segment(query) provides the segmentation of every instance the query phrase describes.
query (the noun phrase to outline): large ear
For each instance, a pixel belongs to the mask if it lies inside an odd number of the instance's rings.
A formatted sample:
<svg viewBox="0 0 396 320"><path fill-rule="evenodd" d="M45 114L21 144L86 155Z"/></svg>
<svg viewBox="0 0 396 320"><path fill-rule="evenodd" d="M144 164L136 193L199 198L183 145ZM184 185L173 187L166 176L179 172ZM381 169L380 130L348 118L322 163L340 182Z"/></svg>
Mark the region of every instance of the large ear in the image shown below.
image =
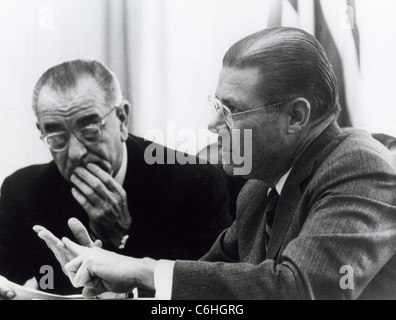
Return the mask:
<svg viewBox="0 0 396 320"><path fill-rule="evenodd" d="M129 125L129 119L130 105L128 101L124 100L116 110L117 117L118 117L120 121L120 125L122 141L126 141L128 137L129 132L129 128L128 123Z"/></svg>
<svg viewBox="0 0 396 320"><path fill-rule="evenodd" d="M304 98L297 98L292 100L289 106L288 111L289 115L288 132L289 134L293 134L298 132L304 129L308 125L311 113L311 105L309 101Z"/></svg>

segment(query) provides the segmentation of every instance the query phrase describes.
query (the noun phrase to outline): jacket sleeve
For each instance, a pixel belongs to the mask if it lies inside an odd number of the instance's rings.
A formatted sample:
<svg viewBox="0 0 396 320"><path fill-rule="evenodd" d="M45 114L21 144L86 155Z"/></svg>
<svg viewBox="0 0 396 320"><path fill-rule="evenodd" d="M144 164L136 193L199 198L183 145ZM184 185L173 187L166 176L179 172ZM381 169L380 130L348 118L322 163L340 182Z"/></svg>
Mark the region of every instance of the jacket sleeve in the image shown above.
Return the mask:
<svg viewBox="0 0 396 320"><path fill-rule="evenodd" d="M384 293L381 289L393 287L393 294L396 294L395 276L385 270L390 270L396 266L396 205L395 200L396 180L395 171L374 152L351 152L345 150L325 164L311 182L301 197L298 210L304 211L305 221L295 222L295 226L301 224L301 228L281 252L277 260L266 259L257 264L252 264L247 261L233 262L207 262L177 261L174 270L172 299L358 299L365 290L372 290L373 297L379 297ZM350 272L350 278L346 281L346 271Z"/></svg>
<svg viewBox="0 0 396 320"><path fill-rule="evenodd" d="M17 184L12 183L12 179L7 178L2 185L0 200L0 274L10 280L23 285L29 278L33 277L34 271L30 257L29 243L26 242L23 236L32 230L26 231L26 223L23 218L23 216L18 204L21 200L16 193L19 191L14 187Z"/></svg>

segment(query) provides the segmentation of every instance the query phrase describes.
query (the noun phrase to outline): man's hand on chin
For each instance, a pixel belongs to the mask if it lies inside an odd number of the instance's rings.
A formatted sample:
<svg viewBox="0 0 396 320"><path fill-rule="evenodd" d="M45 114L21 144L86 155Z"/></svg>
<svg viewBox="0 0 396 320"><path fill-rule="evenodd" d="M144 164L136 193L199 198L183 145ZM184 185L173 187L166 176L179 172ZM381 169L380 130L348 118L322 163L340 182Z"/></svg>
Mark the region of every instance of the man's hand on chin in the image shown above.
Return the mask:
<svg viewBox="0 0 396 320"><path fill-rule="evenodd" d="M111 175L95 164L91 163L84 167L77 167L69 180L76 186L71 190L74 197L88 214L90 222L90 229L96 237L100 239L107 245L113 248L119 248L123 239L129 232L132 222L131 216L128 208L127 195L125 191L122 187Z"/></svg>

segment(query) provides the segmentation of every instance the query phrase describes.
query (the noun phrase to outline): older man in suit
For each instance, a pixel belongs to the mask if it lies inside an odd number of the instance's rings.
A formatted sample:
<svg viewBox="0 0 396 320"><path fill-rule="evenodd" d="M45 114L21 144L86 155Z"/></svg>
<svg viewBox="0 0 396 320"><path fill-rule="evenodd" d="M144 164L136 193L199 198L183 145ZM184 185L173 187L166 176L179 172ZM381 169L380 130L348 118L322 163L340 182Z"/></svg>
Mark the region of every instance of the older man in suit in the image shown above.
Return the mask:
<svg viewBox="0 0 396 320"><path fill-rule="evenodd" d="M38 239L32 228L36 224L44 225L58 234L71 234L66 224L71 217L77 218L88 227L91 236L109 250L135 257L148 256L171 259L198 259L210 248L222 230L229 226L232 220L228 212L226 182L222 173L213 165L148 164L145 151L148 146L153 147L153 143L128 133L129 103L123 99L117 78L110 70L98 61L88 60L75 60L65 62L50 69L43 74L35 88L33 104L42 138L50 150L54 161L48 164L32 166L19 170L4 181L1 192L0 205L0 275L20 284L34 276L38 281L45 275L40 273L43 266L52 266L54 286L40 287L51 293L71 293L75 290L55 259L43 242ZM155 149L173 158L179 155L176 151L155 144ZM12 297L14 292L0 283L0 297ZM73 233L80 238L78 232Z"/></svg>
<svg viewBox="0 0 396 320"><path fill-rule="evenodd" d="M335 122L340 109L335 75L323 49L315 38L303 31L291 28L269 28L251 35L235 43L225 55L216 94L210 101L219 112L209 127L220 132L239 129L242 136L250 131L252 138L252 168L248 181L239 195L236 219L232 226L221 234L209 252L199 261L134 259L114 254L98 248L83 248L66 239L61 242L44 231L39 235L49 243L55 243L73 258L65 267L75 286L84 286L84 295L90 295L109 290L120 292L136 287L156 289L157 297L177 299L367 299L396 298L396 176L389 151L364 131L352 129L340 129ZM224 170L232 175L238 165L224 163ZM221 149L224 158L235 151L226 144Z"/></svg>

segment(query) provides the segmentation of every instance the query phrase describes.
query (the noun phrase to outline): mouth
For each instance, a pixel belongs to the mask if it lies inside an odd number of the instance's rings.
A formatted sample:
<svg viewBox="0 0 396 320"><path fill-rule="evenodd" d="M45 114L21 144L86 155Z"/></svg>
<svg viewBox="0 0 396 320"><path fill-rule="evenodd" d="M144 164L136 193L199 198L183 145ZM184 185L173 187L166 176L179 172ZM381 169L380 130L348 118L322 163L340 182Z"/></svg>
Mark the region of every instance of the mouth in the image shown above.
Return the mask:
<svg viewBox="0 0 396 320"><path fill-rule="evenodd" d="M94 164L107 173L111 175L113 171L110 164L106 161L97 160L93 161L84 161L81 163L75 164L69 167L68 172L69 170L70 176L74 173L74 172L77 167L81 167L86 168L88 164Z"/></svg>
<svg viewBox="0 0 396 320"><path fill-rule="evenodd" d="M89 162L85 164L85 166L89 164L89 163L97 165L97 166L107 173L111 175L113 171L110 165L110 164L102 162Z"/></svg>

